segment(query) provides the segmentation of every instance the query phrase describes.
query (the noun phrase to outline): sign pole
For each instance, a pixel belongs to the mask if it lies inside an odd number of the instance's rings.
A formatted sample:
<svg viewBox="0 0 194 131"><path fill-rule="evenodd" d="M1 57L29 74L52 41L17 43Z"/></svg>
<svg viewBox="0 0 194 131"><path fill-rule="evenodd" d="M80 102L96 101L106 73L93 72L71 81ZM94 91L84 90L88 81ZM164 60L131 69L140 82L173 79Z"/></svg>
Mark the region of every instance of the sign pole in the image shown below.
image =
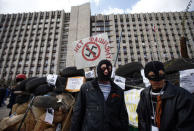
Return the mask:
<svg viewBox="0 0 194 131"><path fill-rule="evenodd" d="M116 63L118 58L118 55L120 51L120 44L122 35L122 31L121 29L121 34L119 40L119 42L117 46L117 52L116 57L114 63L114 67L116 67Z"/></svg>

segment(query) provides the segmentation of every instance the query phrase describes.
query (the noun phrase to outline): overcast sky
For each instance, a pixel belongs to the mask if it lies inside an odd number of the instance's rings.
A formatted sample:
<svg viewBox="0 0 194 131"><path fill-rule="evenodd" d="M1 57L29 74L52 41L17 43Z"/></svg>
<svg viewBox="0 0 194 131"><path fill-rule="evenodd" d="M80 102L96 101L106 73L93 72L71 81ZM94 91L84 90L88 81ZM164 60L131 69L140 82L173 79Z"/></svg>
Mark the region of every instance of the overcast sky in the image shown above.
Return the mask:
<svg viewBox="0 0 194 131"><path fill-rule="evenodd" d="M91 11L92 15L101 13L104 14L110 14L115 13L113 14L124 13L140 13L153 12L157 12L184 11L190 0L0 0L0 14L5 13L33 12L59 10L65 10L65 12L70 12L71 8L71 6L75 6L83 4L87 2L90 2L91 6ZM194 0L189 10L190 11L194 11Z"/></svg>

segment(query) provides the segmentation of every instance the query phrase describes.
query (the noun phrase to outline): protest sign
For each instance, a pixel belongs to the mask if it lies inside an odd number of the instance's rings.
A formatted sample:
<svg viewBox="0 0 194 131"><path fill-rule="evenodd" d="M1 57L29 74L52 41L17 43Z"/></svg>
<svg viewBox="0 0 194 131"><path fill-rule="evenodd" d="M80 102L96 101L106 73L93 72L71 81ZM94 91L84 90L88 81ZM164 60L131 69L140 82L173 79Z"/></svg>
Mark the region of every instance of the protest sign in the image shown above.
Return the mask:
<svg viewBox="0 0 194 131"><path fill-rule="evenodd" d="M115 85L116 84L124 90L125 90L125 84L126 78L118 76L115 76L114 81Z"/></svg>
<svg viewBox="0 0 194 131"><path fill-rule="evenodd" d="M78 69L83 68L95 66L101 61L99 60L106 59L110 60L112 59L112 55L111 53L109 41L107 33L103 33L101 34L97 34L99 35L92 36L88 38L84 38L84 39L73 42L73 51L75 58L75 65Z"/></svg>
<svg viewBox="0 0 194 131"><path fill-rule="evenodd" d="M129 122L129 124L134 126L137 127L138 127L138 117L136 112L137 106L139 102L140 98L140 94L143 89L130 89L132 90L125 91L124 94L125 102L128 114Z"/></svg>
<svg viewBox="0 0 194 131"><path fill-rule="evenodd" d="M187 90L191 93L194 93L194 69L190 69L186 70L180 71L180 87L181 87Z"/></svg>
<svg viewBox="0 0 194 131"><path fill-rule="evenodd" d="M75 92L80 91L81 86L85 81L85 77L70 77L69 79L68 77L66 89L67 90L71 92Z"/></svg>
<svg viewBox="0 0 194 131"><path fill-rule="evenodd" d="M57 79L58 76L53 74L48 74L47 77L47 83L51 85L55 86Z"/></svg>
<svg viewBox="0 0 194 131"><path fill-rule="evenodd" d="M95 78L95 74L94 70L90 70L92 71L85 72L85 77L88 78Z"/></svg>
<svg viewBox="0 0 194 131"><path fill-rule="evenodd" d="M51 124L53 123L54 115L54 109L50 108L48 108L46 112L45 121L45 122L49 122L47 123Z"/></svg>

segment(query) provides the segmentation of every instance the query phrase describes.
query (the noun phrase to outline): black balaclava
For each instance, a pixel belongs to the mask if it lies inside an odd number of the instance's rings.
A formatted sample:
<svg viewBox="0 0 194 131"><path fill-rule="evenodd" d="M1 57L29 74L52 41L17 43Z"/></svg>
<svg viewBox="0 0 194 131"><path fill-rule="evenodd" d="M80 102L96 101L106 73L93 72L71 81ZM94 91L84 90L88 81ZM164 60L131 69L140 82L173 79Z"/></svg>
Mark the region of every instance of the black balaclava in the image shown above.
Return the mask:
<svg viewBox="0 0 194 131"><path fill-rule="evenodd" d="M108 60L101 60L98 65L97 68L97 73L99 82L100 81L109 81L111 78L112 69L112 65L110 61ZM105 76L104 73L105 70L103 70L101 69L101 65L104 65L102 64L106 64L106 68L107 70L110 65L111 67L111 71L108 70L108 75Z"/></svg>
<svg viewBox="0 0 194 131"><path fill-rule="evenodd" d="M158 81L165 79L165 74L163 75L159 75L159 70L163 70L165 72L164 66L163 63L162 63L158 61L152 61L148 63L147 63L144 70L145 78L146 76L149 80ZM154 72L155 76L154 74L154 77L150 77L148 76L149 72Z"/></svg>

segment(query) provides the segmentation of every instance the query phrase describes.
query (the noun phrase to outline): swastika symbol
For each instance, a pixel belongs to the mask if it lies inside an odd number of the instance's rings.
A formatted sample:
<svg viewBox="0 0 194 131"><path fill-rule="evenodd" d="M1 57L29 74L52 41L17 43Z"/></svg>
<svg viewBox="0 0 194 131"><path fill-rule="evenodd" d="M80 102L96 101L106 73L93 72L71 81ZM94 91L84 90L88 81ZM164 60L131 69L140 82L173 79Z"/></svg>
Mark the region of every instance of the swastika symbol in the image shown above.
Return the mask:
<svg viewBox="0 0 194 131"><path fill-rule="evenodd" d="M97 47L92 45L92 46L91 50L87 45L86 50L87 50L89 54L84 54L89 57L90 57L91 53L92 54L94 58L96 56L96 52L95 52L92 50L97 48Z"/></svg>
<svg viewBox="0 0 194 131"><path fill-rule="evenodd" d="M100 55L101 49L100 51L100 47L97 43L93 42L90 42L86 43L82 49L82 55L85 60L89 61L93 61L97 59Z"/></svg>

